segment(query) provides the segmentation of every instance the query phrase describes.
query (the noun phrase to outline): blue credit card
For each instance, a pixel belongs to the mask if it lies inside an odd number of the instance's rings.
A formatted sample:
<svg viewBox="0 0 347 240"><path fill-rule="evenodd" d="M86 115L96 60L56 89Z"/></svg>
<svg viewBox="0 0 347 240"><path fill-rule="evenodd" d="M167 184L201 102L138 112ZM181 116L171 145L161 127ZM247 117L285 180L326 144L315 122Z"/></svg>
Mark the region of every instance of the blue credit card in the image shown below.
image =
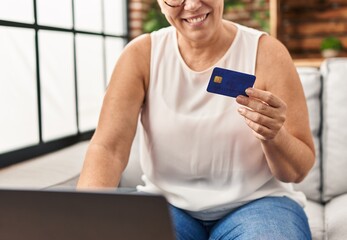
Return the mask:
<svg viewBox="0 0 347 240"><path fill-rule="evenodd" d="M245 90L250 87L253 87L256 77L253 75L248 74L231 70L230 70L217 67L213 70L207 89L208 92L219 94L236 98L238 95L242 95L247 96Z"/></svg>

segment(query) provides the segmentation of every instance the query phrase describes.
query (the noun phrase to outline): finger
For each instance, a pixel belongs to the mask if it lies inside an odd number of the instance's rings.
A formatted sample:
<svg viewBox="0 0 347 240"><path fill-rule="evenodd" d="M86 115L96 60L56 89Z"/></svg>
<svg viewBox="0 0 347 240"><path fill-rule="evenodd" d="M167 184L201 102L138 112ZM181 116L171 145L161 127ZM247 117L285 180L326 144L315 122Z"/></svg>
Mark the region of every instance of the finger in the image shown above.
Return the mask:
<svg viewBox="0 0 347 240"><path fill-rule="evenodd" d="M250 120L260 125L262 125L270 129L274 129L274 130L279 128L281 124L280 124L274 119L267 116L251 110L241 107L238 110L241 115Z"/></svg>
<svg viewBox="0 0 347 240"><path fill-rule="evenodd" d="M240 95L241 96L237 96L236 101L240 104L245 106L257 112L270 117L275 116L276 114L277 109L275 109L267 104L263 102L253 98L247 97Z"/></svg>
<svg viewBox="0 0 347 240"><path fill-rule="evenodd" d="M283 104L281 100L273 94L271 92L265 91L259 89L253 88L248 88L247 90L246 88L246 93L249 97L258 99L264 102L273 107L278 108L282 106Z"/></svg>
<svg viewBox="0 0 347 240"><path fill-rule="evenodd" d="M247 125L251 128L257 137L258 138L264 140L266 140L274 138L275 134L272 130L249 119L245 117L245 121Z"/></svg>

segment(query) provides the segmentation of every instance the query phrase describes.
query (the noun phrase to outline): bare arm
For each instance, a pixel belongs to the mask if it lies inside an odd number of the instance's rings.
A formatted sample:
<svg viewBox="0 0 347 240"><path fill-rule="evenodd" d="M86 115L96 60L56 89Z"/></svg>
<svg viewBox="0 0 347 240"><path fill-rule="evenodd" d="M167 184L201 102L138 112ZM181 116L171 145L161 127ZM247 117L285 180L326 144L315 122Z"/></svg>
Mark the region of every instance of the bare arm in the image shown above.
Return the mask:
<svg viewBox="0 0 347 240"><path fill-rule="evenodd" d="M254 88L247 92L249 98L238 96L237 102L251 109L241 107L239 111L245 118L246 122L253 131L256 137L260 139L268 164L273 175L282 182L298 182L302 181L312 167L314 162L314 146L309 126L307 106L299 77L294 66L291 58L285 47L276 40L268 36L264 36L260 39L256 70L257 80Z"/></svg>
<svg viewBox="0 0 347 240"><path fill-rule="evenodd" d="M145 98L145 95L148 84L150 55L150 39L149 35L144 35L133 41L125 48L118 61L113 72L110 83L106 92L103 103L97 128L88 148L80 178L77 187L81 189L88 188L116 187L119 183L121 175L127 164L133 139L135 135L138 118L140 110Z"/></svg>

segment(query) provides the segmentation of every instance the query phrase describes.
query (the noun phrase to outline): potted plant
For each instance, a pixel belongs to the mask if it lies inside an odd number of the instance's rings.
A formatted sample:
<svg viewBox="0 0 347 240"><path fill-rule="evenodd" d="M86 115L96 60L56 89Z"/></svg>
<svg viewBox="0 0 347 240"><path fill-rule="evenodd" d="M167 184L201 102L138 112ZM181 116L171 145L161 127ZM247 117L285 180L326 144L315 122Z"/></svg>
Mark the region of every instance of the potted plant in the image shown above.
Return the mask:
<svg viewBox="0 0 347 240"><path fill-rule="evenodd" d="M341 41L337 37L331 36L329 37L327 37L322 40L320 48L321 50L322 56L326 58L334 57L338 56L339 52L341 51L343 47Z"/></svg>

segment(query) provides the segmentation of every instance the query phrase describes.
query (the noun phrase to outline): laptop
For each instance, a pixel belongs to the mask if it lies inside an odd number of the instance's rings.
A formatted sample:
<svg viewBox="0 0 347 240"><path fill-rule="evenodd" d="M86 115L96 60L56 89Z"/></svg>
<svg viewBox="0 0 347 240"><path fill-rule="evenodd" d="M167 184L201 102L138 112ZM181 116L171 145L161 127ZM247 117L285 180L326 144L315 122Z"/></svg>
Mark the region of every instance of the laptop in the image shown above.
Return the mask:
<svg viewBox="0 0 347 240"><path fill-rule="evenodd" d="M148 195L102 192L56 191L20 190L0 190L0 240L7 240L97 240L175 240L169 213L167 200L164 197L156 195Z"/></svg>

